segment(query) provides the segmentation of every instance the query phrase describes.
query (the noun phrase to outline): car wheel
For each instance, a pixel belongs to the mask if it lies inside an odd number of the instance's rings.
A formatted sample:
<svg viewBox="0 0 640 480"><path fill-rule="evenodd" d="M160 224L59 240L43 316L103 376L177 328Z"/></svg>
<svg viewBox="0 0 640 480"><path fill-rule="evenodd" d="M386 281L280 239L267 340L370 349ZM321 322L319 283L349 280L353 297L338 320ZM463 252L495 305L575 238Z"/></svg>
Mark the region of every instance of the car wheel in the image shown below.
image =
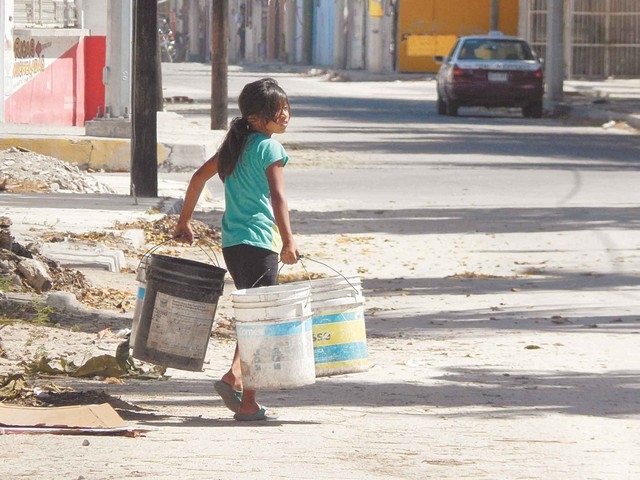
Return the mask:
<svg viewBox="0 0 640 480"><path fill-rule="evenodd" d="M446 112L446 104L439 93L438 92L437 101L437 113L440 115L444 115Z"/></svg>
<svg viewBox="0 0 640 480"><path fill-rule="evenodd" d="M458 112L459 105L454 101L449 99L446 103L446 114L449 116L457 116Z"/></svg>
<svg viewBox="0 0 640 480"><path fill-rule="evenodd" d="M539 101L530 104L522 108L522 112L524 117L531 118L541 118L543 114L543 105L541 101Z"/></svg>

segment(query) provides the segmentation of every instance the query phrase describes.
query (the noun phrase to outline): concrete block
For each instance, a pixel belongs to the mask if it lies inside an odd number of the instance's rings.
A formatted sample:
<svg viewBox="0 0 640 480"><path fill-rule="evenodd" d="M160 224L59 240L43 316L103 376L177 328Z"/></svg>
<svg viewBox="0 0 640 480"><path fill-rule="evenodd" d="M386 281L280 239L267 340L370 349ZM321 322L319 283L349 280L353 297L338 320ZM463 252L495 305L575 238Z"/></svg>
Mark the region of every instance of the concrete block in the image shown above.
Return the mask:
<svg viewBox="0 0 640 480"><path fill-rule="evenodd" d="M115 138L130 139L132 134L132 126L131 119L117 118L109 119L103 118L89 121L85 123L85 132L86 136Z"/></svg>
<svg viewBox="0 0 640 480"><path fill-rule="evenodd" d="M139 249L145 246L146 240L145 233L143 229L128 229L121 232L123 233L120 235L125 239L131 244L133 248Z"/></svg>
<svg viewBox="0 0 640 480"><path fill-rule="evenodd" d="M72 293L68 292L60 291L53 291L47 295L45 303L49 306L61 312L67 312L71 310L76 310L82 307L80 304Z"/></svg>
<svg viewBox="0 0 640 480"><path fill-rule="evenodd" d="M126 267L126 259L124 254L121 250L99 249L68 243L43 244L42 254L58 263L65 268L73 268L77 269L86 268L100 268L112 272L119 272Z"/></svg>

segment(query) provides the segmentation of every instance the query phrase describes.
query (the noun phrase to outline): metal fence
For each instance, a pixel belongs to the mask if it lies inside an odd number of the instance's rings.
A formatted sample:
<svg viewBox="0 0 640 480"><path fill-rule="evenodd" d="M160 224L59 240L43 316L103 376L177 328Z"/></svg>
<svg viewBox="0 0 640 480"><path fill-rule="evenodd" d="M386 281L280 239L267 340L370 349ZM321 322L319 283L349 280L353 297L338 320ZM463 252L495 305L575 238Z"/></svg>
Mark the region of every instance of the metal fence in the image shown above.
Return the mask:
<svg viewBox="0 0 640 480"><path fill-rule="evenodd" d="M74 28L78 26L78 18L75 0L15 0L14 8L15 26L19 28L24 27L29 28L33 27L44 28Z"/></svg>
<svg viewBox="0 0 640 480"><path fill-rule="evenodd" d="M567 78L577 78L640 77L640 0L566 0L565 5L565 61ZM544 58L546 49L547 0L527 0L524 4L526 24L523 25L525 35L539 55Z"/></svg>

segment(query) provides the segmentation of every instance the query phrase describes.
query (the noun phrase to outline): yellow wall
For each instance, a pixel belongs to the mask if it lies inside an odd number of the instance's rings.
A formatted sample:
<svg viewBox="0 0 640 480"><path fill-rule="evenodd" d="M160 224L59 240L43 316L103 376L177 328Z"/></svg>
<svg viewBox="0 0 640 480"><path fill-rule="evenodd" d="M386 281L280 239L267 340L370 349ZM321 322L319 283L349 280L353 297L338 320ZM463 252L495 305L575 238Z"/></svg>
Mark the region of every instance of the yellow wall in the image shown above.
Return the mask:
<svg viewBox="0 0 640 480"><path fill-rule="evenodd" d="M491 0L400 0L398 26L398 70L402 72L436 72L439 66L432 58L436 55L447 55L459 36L475 34L486 34L490 27L490 10ZM518 23L518 0L499 0L499 30L508 35L517 35Z"/></svg>

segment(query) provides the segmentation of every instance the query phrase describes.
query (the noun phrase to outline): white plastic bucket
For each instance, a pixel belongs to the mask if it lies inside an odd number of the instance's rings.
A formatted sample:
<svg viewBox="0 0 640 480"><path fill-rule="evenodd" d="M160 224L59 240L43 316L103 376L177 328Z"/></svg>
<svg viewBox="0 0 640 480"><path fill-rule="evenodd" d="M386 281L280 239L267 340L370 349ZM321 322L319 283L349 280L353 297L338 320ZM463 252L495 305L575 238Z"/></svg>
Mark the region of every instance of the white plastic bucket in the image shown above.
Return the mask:
<svg viewBox="0 0 640 480"><path fill-rule="evenodd" d="M359 277L355 276L347 277L338 276L333 277L311 280L311 303L315 369L317 377L366 371L369 367L364 314L364 298Z"/></svg>
<svg viewBox="0 0 640 480"><path fill-rule="evenodd" d="M343 297L319 301L312 300L312 322L315 369L317 377L366 371L369 367L364 314L364 297L351 289L352 295L345 291L341 292Z"/></svg>
<svg viewBox="0 0 640 480"><path fill-rule="evenodd" d="M242 306L250 308L263 306L267 305L272 306L295 304L301 302L308 303L310 296L310 284L308 283L286 284L253 288L249 289L239 290L232 292L232 298L234 306Z"/></svg>
<svg viewBox="0 0 640 480"><path fill-rule="evenodd" d="M307 300L294 303L279 305L274 305L265 303L261 304L252 304L252 306L247 306L247 304L240 304L234 303L234 312L236 320L240 322L245 322L260 321L264 319L288 319L304 317L312 317L311 303L307 296Z"/></svg>
<svg viewBox="0 0 640 480"><path fill-rule="evenodd" d="M246 389L256 390L290 388L315 383L315 368L310 301L310 285L281 285L240 290L231 294L236 320L236 331L243 378L243 384Z"/></svg>
<svg viewBox="0 0 640 480"><path fill-rule="evenodd" d="M309 282L311 286L312 297L320 298L319 295L338 291L344 289L349 289L356 292L361 293L362 290L360 277L356 276L348 276L344 277L340 276L336 276L332 277L322 278L311 280ZM305 282L294 282L297 284L302 284Z"/></svg>

